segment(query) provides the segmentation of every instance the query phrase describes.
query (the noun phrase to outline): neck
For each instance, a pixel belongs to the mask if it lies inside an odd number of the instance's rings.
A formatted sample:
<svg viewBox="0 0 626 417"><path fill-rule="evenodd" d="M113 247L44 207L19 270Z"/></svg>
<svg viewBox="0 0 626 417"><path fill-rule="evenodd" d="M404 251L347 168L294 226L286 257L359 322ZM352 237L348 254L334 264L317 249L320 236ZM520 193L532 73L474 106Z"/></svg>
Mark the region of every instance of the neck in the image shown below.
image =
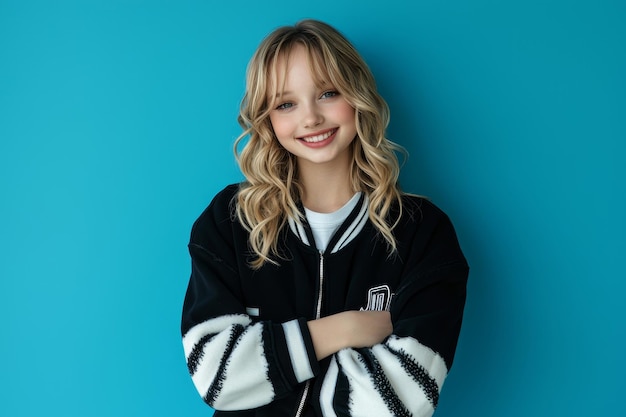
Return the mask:
<svg viewBox="0 0 626 417"><path fill-rule="evenodd" d="M299 176L303 189L302 201L304 206L310 210L322 213L330 213L335 211L344 206L356 192L352 187L350 179L350 170L348 164L333 167L313 166L306 164L299 165Z"/></svg>

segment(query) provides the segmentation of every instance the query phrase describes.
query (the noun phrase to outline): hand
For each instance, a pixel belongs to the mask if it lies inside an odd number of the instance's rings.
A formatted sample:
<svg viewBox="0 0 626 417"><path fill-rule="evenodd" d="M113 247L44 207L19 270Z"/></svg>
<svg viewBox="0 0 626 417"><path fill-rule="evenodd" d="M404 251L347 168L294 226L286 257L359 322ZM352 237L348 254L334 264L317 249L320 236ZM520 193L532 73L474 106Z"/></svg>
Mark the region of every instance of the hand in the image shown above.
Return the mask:
<svg viewBox="0 0 626 417"><path fill-rule="evenodd" d="M347 311L307 322L318 360L335 353L344 348L350 348L369 347L381 342L393 332L390 313L386 311Z"/></svg>
<svg viewBox="0 0 626 417"><path fill-rule="evenodd" d="M338 313L345 316L344 325L344 330L347 337L347 347L370 347L381 342L391 334L393 330L390 313L387 311L348 311L343 313Z"/></svg>

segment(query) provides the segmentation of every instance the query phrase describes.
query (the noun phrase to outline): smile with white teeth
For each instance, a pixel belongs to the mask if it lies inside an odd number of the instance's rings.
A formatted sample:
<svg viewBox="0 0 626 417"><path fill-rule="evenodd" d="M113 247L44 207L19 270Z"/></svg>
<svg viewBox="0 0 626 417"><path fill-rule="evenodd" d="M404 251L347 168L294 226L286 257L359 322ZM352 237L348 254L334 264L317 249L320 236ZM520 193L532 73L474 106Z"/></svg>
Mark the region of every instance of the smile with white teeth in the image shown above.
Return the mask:
<svg viewBox="0 0 626 417"><path fill-rule="evenodd" d="M322 134L313 136L305 137L303 137L300 139L308 143L316 143L324 140L328 138L337 131L335 130L337 129L333 129Z"/></svg>

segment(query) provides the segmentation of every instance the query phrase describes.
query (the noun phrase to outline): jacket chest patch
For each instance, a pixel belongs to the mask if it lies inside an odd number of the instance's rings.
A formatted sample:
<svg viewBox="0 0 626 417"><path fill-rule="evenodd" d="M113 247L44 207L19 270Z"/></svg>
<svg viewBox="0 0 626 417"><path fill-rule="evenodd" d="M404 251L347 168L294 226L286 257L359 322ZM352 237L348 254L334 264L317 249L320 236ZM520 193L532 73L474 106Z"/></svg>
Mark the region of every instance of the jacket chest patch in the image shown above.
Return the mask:
<svg viewBox="0 0 626 417"><path fill-rule="evenodd" d="M374 311L389 311L392 295L391 290L388 285L382 285L373 287L368 290L367 300L367 304L365 308L361 307L361 311L365 310Z"/></svg>

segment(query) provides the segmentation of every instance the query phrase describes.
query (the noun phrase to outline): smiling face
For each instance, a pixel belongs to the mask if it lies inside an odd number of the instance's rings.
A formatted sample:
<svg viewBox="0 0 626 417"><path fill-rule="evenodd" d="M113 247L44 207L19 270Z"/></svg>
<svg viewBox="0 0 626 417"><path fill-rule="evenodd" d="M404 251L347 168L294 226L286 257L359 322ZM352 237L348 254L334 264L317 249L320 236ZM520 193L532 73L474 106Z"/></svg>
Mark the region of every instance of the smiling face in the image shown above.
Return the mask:
<svg viewBox="0 0 626 417"><path fill-rule="evenodd" d="M278 61L276 78L280 83L276 97L270 97L268 102L273 103L269 116L273 130L279 142L285 149L296 157L301 168L314 167L332 169L348 167L351 161L350 146L357 133L356 128L355 110L337 90L333 85L326 83L320 84L312 72L308 54L304 46L295 46L288 56L286 66L283 58Z"/></svg>

